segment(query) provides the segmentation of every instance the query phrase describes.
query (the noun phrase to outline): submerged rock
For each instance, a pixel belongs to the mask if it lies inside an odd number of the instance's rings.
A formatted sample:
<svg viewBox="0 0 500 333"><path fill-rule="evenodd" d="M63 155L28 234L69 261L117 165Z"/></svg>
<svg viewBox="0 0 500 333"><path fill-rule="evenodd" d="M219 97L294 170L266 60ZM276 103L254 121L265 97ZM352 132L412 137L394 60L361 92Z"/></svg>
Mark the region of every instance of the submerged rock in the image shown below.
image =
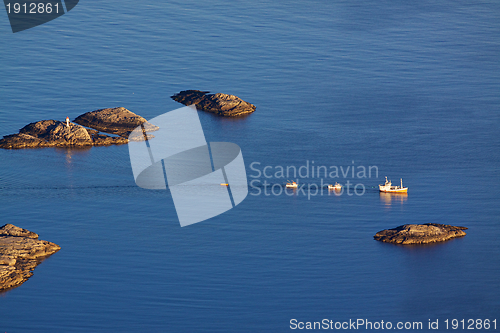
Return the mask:
<svg viewBox="0 0 500 333"><path fill-rule="evenodd" d="M143 125L146 132L159 130L159 128L151 124L144 118L122 107L118 107L116 108L107 108L85 113L77 117L74 121L75 123L104 132L119 135L126 138L137 126Z"/></svg>
<svg viewBox="0 0 500 333"><path fill-rule="evenodd" d="M44 240L39 240L37 234L27 230L15 226L11 224L7 224L0 228L0 291L12 288L20 285L33 275L33 271L42 260L56 252L61 248L58 245Z"/></svg>
<svg viewBox="0 0 500 333"><path fill-rule="evenodd" d="M249 103L236 96L221 93L211 94L207 91L191 90L185 90L170 97L174 100L185 105L190 105L195 104L198 109L205 111L214 113L221 116L228 116L228 117L244 115L254 112L256 109L255 105Z"/></svg>
<svg viewBox="0 0 500 333"><path fill-rule="evenodd" d="M421 244L446 241L453 238L465 236L466 234L463 230L469 229L465 227L431 223L425 224L406 224L393 229L389 229L378 232L373 238L380 241L397 244Z"/></svg>
<svg viewBox="0 0 500 333"><path fill-rule="evenodd" d="M128 142L128 140L120 137L112 137L100 134L96 131L87 129L81 126L71 123L69 127L64 122L53 120L43 120L37 122L28 124L20 130L18 134L9 135L0 140L0 148L12 149L27 148L50 147L77 147L97 145L123 144Z"/></svg>

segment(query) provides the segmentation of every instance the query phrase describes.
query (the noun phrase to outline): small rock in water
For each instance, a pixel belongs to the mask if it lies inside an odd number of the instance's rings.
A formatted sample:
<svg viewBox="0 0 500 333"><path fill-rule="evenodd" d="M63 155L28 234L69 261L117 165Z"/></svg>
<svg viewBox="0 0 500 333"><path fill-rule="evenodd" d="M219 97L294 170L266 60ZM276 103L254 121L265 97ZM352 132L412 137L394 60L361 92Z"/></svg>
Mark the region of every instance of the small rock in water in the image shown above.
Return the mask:
<svg viewBox="0 0 500 333"><path fill-rule="evenodd" d="M457 237L461 237L467 234L463 231L469 228L464 227L430 223L425 224L406 224L393 229L389 229L378 232L374 237L374 239L384 242L398 244L421 244L445 241Z"/></svg>
<svg viewBox="0 0 500 333"><path fill-rule="evenodd" d="M252 104L245 101L236 96L221 93L211 94L207 91L191 90L185 90L170 97L174 100L185 105L190 105L195 104L198 109L217 114L217 115L230 117L243 115L251 113L255 111L256 107Z"/></svg>

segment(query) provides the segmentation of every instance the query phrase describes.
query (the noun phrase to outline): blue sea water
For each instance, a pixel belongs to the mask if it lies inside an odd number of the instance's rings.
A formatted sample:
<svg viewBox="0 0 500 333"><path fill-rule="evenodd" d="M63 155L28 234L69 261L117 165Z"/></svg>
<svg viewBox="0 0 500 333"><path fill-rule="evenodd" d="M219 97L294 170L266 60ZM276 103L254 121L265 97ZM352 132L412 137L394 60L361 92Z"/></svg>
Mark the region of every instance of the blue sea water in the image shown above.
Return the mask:
<svg viewBox="0 0 500 333"><path fill-rule="evenodd" d="M0 296L0 330L7 332L291 332L290 319L306 322L327 319L340 322L361 319L377 322L422 322L424 333L430 321L439 320L439 331L447 331L443 320L496 319L497 327L487 331L500 331L500 132L500 4L495 1L421 1L417 3L342 1L214 1L113 1L82 1L69 13L46 24L13 35L5 15L0 20L0 136L14 133L26 124L43 119L63 119L101 108L122 106L149 119L181 106L168 96L187 88L234 94L257 106L256 112L244 118L226 119L199 112L207 140L234 142L241 147L249 178L282 185L287 179L258 177L252 168L299 166L376 166L379 173L366 178L349 175L323 179L326 183L349 182L366 186L363 195L296 194L266 195L273 187L251 188L248 196L238 207L204 222L180 228L170 192L145 190L135 186L126 145L85 149L0 150L0 220L37 232L41 238L59 244L62 249L39 265L30 281ZM404 247L373 241L375 232L403 224L430 222L467 226L467 236L441 244ZM408 196L382 196L376 189L386 176L409 186ZM298 183L319 184L320 177L303 177Z"/></svg>

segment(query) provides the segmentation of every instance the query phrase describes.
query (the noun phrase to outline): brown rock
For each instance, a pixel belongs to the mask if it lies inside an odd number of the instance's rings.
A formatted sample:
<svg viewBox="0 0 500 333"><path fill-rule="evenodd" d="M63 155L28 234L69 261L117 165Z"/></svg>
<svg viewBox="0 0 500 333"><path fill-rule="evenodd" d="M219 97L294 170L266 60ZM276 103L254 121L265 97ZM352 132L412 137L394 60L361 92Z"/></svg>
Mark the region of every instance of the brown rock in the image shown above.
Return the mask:
<svg viewBox="0 0 500 333"><path fill-rule="evenodd" d="M51 129L62 123L62 122L54 120L43 120L33 123L31 123L22 128L19 132L20 133L27 134L38 138L39 137L46 137L48 133L49 133Z"/></svg>
<svg viewBox="0 0 500 333"><path fill-rule="evenodd" d="M71 123L69 127L63 122L52 120L43 120L37 122L28 124L20 130L18 134L5 136L0 142L0 148L12 149L27 148L50 147L77 147L97 145L123 144L129 141L121 137L113 137L101 134L94 130L87 129L81 126Z"/></svg>
<svg viewBox="0 0 500 333"><path fill-rule="evenodd" d="M86 129L80 126L72 124L68 128L64 122L52 120L43 120L35 123L28 124L20 130L18 134L6 136L0 141L0 148L16 149L21 148L52 147L81 146L93 145L92 139Z"/></svg>
<svg viewBox="0 0 500 333"><path fill-rule="evenodd" d="M158 127L153 125L146 121L146 119L122 107L118 107L116 108L110 108L102 109L86 113L77 117L74 122L83 126L89 127L104 132L119 135L126 138L138 126L143 125L146 131L154 131L159 129Z"/></svg>
<svg viewBox="0 0 500 333"><path fill-rule="evenodd" d="M378 232L373 238L380 241L397 244L421 244L445 241L457 237L461 237L467 234L463 231L469 228L464 227L430 223L425 224L406 224L393 229L389 229Z"/></svg>
<svg viewBox="0 0 500 333"><path fill-rule="evenodd" d="M38 235L30 231L15 226L11 224L7 224L0 228L0 291L15 287L21 284L33 275L33 271L40 262L45 258L58 251L61 248L56 244L46 241L38 240Z"/></svg>
<svg viewBox="0 0 500 333"><path fill-rule="evenodd" d="M14 266L17 260L16 259L5 256L1 256L3 257L0 257L0 268L2 264L3 265Z"/></svg>
<svg viewBox="0 0 500 333"><path fill-rule="evenodd" d="M185 90L171 96L172 99L176 101L185 105L189 105L196 104L198 108L198 103L200 103L205 97L209 92L210 91L190 90Z"/></svg>
<svg viewBox="0 0 500 333"><path fill-rule="evenodd" d="M172 96L170 97L174 100L185 105L190 105L195 104L198 109L216 114L222 116L228 116L228 117L244 115L254 112L256 108L254 105L242 100L237 96L220 93L210 94L206 91L192 90L186 90Z"/></svg>
<svg viewBox="0 0 500 333"><path fill-rule="evenodd" d="M151 124L141 117L122 107L97 110L85 113L74 120L77 124L70 123L69 127L63 122L52 120L44 120L29 124L22 128L18 134L9 135L0 140L0 148L11 149L27 148L50 147L71 147L94 146L124 144L128 143L128 135L138 126L142 125L145 132L158 130L158 127ZM115 134L120 136L111 136L99 133L99 131ZM132 139L136 140L144 140L143 136ZM89 129L76 124L83 125L95 129ZM148 139L155 136L147 134Z"/></svg>
<svg viewBox="0 0 500 333"><path fill-rule="evenodd" d="M38 239L39 235L26 229L21 228L13 225L11 224L5 224L4 226L0 228L0 236L10 236L25 237L34 239Z"/></svg>
<svg viewBox="0 0 500 333"><path fill-rule="evenodd" d="M32 136L24 133L15 134L6 136L0 140L0 148L9 149L31 148L42 147L46 147L46 141Z"/></svg>
<svg viewBox="0 0 500 333"><path fill-rule="evenodd" d="M98 133L100 134L96 134L92 135L93 142L94 146L115 145L124 144L128 143L128 139L123 137L117 136L119 137L114 137L102 134Z"/></svg>

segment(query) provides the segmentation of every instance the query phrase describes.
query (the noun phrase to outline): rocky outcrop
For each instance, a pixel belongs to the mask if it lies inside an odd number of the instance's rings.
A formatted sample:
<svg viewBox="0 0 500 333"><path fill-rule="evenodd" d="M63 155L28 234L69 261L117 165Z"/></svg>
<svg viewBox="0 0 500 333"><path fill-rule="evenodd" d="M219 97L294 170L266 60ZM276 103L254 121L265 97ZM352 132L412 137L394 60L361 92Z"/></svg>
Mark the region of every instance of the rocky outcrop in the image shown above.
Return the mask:
<svg viewBox="0 0 500 333"><path fill-rule="evenodd" d="M5 136L0 142L0 148L11 149L49 147L70 147L93 146L123 144L128 143L128 135L138 126L143 125L145 132L156 131L159 128L149 123L145 119L122 107L97 110L85 113L74 120L78 124L70 123L69 128L65 122L53 120L44 120L29 124L24 127L16 134ZM101 131L119 135L119 137L106 135L98 132ZM133 140L145 140L142 136ZM149 139L154 136L148 134ZM82 126L93 128L93 129L86 128Z"/></svg>
<svg viewBox="0 0 500 333"><path fill-rule="evenodd" d="M217 115L230 117L248 114L254 112L256 108L254 105L242 100L237 96L220 93L212 94L208 94L208 91L190 90L185 90L170 97L174 100L185 105L190 105L195 104L198 109L217 114Z"/></svg>
<svg viewBox="0 0 500 333"><path fill-rule="evenodd" d="M63 122L52 120L43 120L37 122L28 124L20 130L18 134L9 135L0 140L0 148L12 149L27 148L52 147L77 147L97 145L123 144L128 142L127 139L119 137L112 137L101 134L94 130L89 130L81 126L71 123L69 127Z"/></svg>
<svg viewBox="0 0 500 333"><path fill-rule="evenodd" d="M77 117L74 122L83 126L89 127L104 132L119 135L123 137L128 137L131 132L138 126L142 125L147 132L159 130L159 128L146 121L146 119L122 107L115 108L107 108L85 113Z"/></svg>
<svg viewBox="0 0 500 333"><path fill-rule="evenodd" d="M20 285L33 275L33 271L42 260L56 252L61 248L58 245L47 241L39 240L37 234L27 230L15 226L11 224L7 224L0 228L0 292Z"/></svg>
<svg viewBox="0 0 500 333"><path fill-rule="evenodd" d="M465 227L431 223L425 224L406 224L393 229L389 229L378 232L374 237L374 239L384 242L398 244L421 244L437 242L442 242L457 237L465 236L466 234L463 230L469 229Z"/></svg>

